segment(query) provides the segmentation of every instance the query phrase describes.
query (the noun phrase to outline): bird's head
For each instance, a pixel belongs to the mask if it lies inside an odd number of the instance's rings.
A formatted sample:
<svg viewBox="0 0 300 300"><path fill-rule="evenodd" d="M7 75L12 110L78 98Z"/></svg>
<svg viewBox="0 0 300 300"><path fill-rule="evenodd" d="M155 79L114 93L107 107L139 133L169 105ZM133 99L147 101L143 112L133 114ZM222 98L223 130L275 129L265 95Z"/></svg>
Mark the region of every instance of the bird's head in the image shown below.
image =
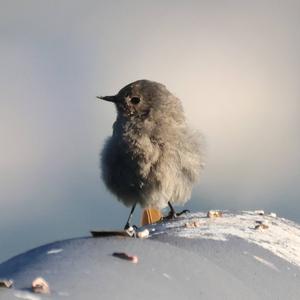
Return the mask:
<svg viewBox="0 0 300 300"><path fill-rule="evenodd" d="M164 116L164 114L171 115L173 111L175 117L182 117L182 110L180 102L175 96L171 94L163 84L148 80L139 80L125 86L115 96L107 96L99 97L97 98L115 103L119 115L121 115L126 118L138 117L139 118L146 118L149 116L159 115Z"/></svg>

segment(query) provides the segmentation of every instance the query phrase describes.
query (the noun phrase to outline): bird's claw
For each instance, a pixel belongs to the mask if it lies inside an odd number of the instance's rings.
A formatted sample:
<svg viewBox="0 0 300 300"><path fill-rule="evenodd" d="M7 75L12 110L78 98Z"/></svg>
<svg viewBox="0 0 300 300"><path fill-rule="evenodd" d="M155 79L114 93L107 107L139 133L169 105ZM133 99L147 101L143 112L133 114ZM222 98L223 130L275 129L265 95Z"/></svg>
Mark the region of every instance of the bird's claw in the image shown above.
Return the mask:
<svg viewBox="0 0 300 300"><path fill-rule="evenodd" d="M176 216L179 216L183 214L190 213L190 210L186 209L178 213L176 213Z"/></svg>
<svg viewBox="0 0 300 300"><path fill-rule="evenodd" d="M178 213L177 213L174 211L170 211L168 215L163 217L162 216L162 220L171 220L175 219L183 214L191 212L189 211L191 210L187 210L187 209L182 211Z"/></svg>
<svg viewBox="0 0 300 300"><path fill-rule="evenodd" d="M136 225L132 225L132 226L127 227L129 228L124 228L124 229L129 236L132 237L136 237L137 233L137 231L138 227ZM128 225L127 223L126 226Z"/></svg>

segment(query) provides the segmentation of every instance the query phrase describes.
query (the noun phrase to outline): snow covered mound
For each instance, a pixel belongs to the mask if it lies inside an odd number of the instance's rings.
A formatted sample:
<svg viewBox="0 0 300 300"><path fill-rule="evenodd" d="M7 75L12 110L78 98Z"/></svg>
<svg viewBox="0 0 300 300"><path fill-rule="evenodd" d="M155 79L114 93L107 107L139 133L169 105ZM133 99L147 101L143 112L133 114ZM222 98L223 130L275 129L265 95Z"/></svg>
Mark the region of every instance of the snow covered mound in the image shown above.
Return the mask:
<svg viewBox="0 0 300 300"><path fill-rule="evenodd" d="M254 243L272 252L276 255L300 267L300 226L290 221L283 218L278 218L275 213L264 214L264 211L246 211L239 214L232 214L224 212L220 212L221 216L214 216L214 212L210 211L212 216L208 218L208 214L200 213L189 214L188 218L171 223L165 224L165 230L169 230L170 234L181 237L188 238L193 238L210 239L222 241L226 241L231 236L238 237L247 241L247 242Z"/></svg>
<svg viewBox="0 0 300 300"><path fill-rule="evenodd" d="M275 214L267 215L262 212L245 212L238 214L211 211L208 215L203 213L188 214L174 221L159 223L140 228L140 230L149 229L150 237L146 239L122 237L80 238L52 243L29 251L0 264L0 279L13 280L14 284L13 288L0 288L0 299L27 299L31 300L50 299L252 299L299 299L300 291L300 229L298 225L283 219L277 218ZM36 293L32 290L50 292L46 295Z"/></svg>

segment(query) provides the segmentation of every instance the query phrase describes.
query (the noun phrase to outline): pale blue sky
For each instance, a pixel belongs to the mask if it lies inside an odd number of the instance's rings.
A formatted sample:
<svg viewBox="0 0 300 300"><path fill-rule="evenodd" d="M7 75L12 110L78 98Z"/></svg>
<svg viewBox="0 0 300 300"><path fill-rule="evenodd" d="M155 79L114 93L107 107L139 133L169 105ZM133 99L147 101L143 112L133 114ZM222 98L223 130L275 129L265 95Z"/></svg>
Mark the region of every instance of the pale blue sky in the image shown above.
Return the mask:
<svg viewBox="0 0 300 300"><path fill-rule="evenodd" d="M107 192L99 177L99 152L105 138L110 134L115 112L111 104L98 102L94 96L114 93L127 83L138 79L145 78L162 82L183 101L187 117L192 125L202 131L207 141L207 167L188 207L197 210L216 208L235 210L261 208L300 222L299 198L300 194L300 139L299 135L300 77L300 1L115 1L0 1L0 198L0 261L34 246L59 239L85 235L93 228L117 228L124 224L128 211Z"/></svg>

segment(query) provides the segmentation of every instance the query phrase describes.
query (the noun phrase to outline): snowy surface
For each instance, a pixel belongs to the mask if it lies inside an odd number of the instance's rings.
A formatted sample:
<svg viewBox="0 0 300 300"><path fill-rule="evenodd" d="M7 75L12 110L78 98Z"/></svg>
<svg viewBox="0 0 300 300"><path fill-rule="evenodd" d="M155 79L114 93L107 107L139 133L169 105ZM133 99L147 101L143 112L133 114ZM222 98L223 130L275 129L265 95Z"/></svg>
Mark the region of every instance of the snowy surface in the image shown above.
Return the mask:
<svg viewBox="0 0 300 300"><path fill-rule="evenodd" d="M268 215L260 215L261 211L256 212L244 212L240 214L235 214L223 213L223 217L217 218L212 218L208 219L205 214L201 213L189 214L189 220L183 220L165 225L167 229L175 228L176 230L171 233L176 236L188 238L201 238L212 239L222 241L226 241L230 236L234 236L256 244L272 252L276 255L300 267L300 226L282 218L278 218L272 213ZM185 228L185 224L194 222L195 221L199 223L198 228ZM260 225L265 225L265 229Z"/></svg>
<svg viewBox="0 0 300 300"><path fill-rule="evenodd" d="M0 265L0 278L13 279L15 283L14 289L0 289L0 299L27 299L31 300L46 299L244 299L300 299L300 255L299 246L300 230L298 225L289 221L268 215L259 215L253 212L244 212L240 214L223 213L221 218L207 218L205 213L190 214L175 221L148 226L151 238L139 239L118 237L102 238L81 238L57 242L37 248L15 257ZM37 277L43 277L50 284L51 296L42 296L30 292L31 282ZM112 256L112 252L125 252L130 255L137 255L139 260L137 264ZM265 223L264 227L256 226Z"/></svg>

